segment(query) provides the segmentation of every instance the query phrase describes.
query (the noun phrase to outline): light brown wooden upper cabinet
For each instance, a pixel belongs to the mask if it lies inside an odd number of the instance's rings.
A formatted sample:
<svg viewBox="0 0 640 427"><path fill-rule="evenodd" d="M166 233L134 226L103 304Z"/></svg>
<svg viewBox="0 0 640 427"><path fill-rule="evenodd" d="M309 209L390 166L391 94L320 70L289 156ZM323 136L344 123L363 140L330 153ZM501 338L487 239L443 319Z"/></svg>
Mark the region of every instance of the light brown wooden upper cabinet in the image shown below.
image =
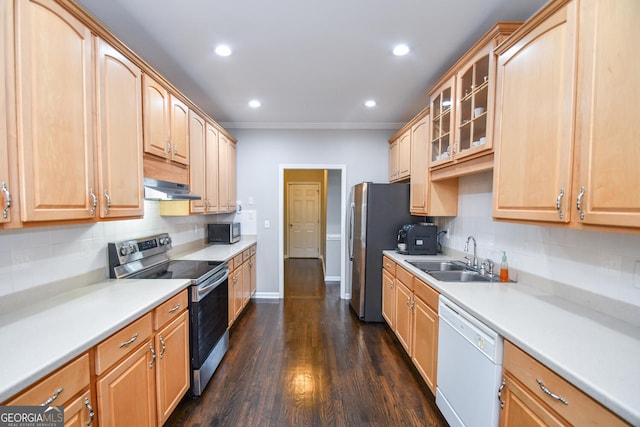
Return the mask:
<svg viewBox="0 0 640 427"><path fill-rule="evenodd" d="M640 227L640 194L637 189L640 178L640 120L640 63L637 59L635 40L640 39L640 30L632 18L640 15L640 4L633 0L592 0L570 1L553 1L532 18L506 43L499 47L495 135L497 156L494 177L494 218L562 223L578 228L618 229L622 227Z"/></svg>
<svg viewBox="0 0 640 427"><path fill-rule="evenodd" d="M448 179L493 169L493 128L496 60L492 50L518 27L520 23L500 23L496 24L473 45L436 84L429 93L431 102L431 130L429 158L433 181Z"/></svg>
<svg viewBox="0 0 640 427"><path fill-rule="evenodd" d="M95 180L94 158L95 130L93 118L94 92L93 42L90 30L82 23L53 0L25 0L16 2L17 47L16 52L17 58L18 144L19 168L23 184L20 189L21 217L23 222L36 221L90 219L95 217L99 194Z"/></svg>
<svg viewBox="0 0 640 427"><path fill-rule="evenodd" d="M153 154L160 157L168 158L171 152L170 133L170 106L169 93L164 87L149 76L145 74L143 77L144 97L144 149L145 153Z"/></svg>
<svg viewBox="0 0 640 427"><path fill-rule="evenodd" d="M99 131L98 152L100 218L109 218L143 216L142 116L142 74L140 69L113 47L101 39L97 39L97 65L98 127Z"/></svg>
<svg viewBox="0 0 640 427"><path fill-rule="evenodd" d="M411 156L412 146L410 129L409 129L396 138L390 141L389 174L389 181L392 182L402 181L410 177L411 173Z"/></svg>
<svg viewBox="0 0 640 427"><path fill-rule="evenodd" d="M13 16L13 2L4 1L0 3L0 81L7 83L0 85L0 99L4 100L0 105L0 227L9 226L16 219L20 219L14 214L16 210L18 187L17 171L15 158L10 159L10 146L14 150L16 132L15 125L15 94L9 89L14 87L14 56L13 43L14 39Z"/></svg>
<svg viewBox="0 0 640 427"><path fill-rule="evenodd" d="M191 213L214 213L218 211L218 130L193 111L189 112L189 134L191 161L190 162L190 188L191 192L202 196L202 200L196 200L191 202Z"/></svg>
<svg viewBox="0 0 640 427"><path fill-rule="evenodd" d="M218 141L219 141L218 178L219 178L218 187L219 212L233 212L236 208L236 147L235 142L222 133L224 132L219 132Z"/></svg>
<svg viewBox="0 0 640 427"><path fill-rule="evenodd" d="M442 82L439 86L432 90L430 94L431 102L431 138L430 163L432 167L452 161L454 152L453 148L454 134L454 126L453 111L455 88L455 78L452 76Z"/></svg>
<svg viewBox="0 0 640 427"><path fill-rule="evenodd" d="M428 215L437 216L457 216L458 184L457 178L453 178L436 182L432 181L429 166L430 126L431 122L429 114L429 108L426 108L409 122L405 127L411 141L410 208L410 214L424 216Z"/></svg>
<svg viewBox="0 0 640 427"><path fill-rule="evenodd" d="M576 144L579 149L576 161L573 192L577 215L576 219L580 224L628 227L640 227L640 119L640 63L638 59L637 42L640 38L640 27L637 22L640 15L640 2L633 0L581 0L580 5L578 44L578 74L576 120Z"/></svg>
<svg viewBox="0 0 640 427"><path fill-rule="evenodd" d="M173 95L170 95L171 108L170 113L170 118L171 130L170 134L171 140L171 160L185 165L189 165L189 110L186 104L182 102Z"/></svg>
<svg viewBox="0 0 640 427"><path fill-rule="evenodd" d="M189 110L186 104L173 95L161 84L146 74L143 76L144 94L144 152L151 154L185 165L189 164L188 136L189 128Z"/></svg>

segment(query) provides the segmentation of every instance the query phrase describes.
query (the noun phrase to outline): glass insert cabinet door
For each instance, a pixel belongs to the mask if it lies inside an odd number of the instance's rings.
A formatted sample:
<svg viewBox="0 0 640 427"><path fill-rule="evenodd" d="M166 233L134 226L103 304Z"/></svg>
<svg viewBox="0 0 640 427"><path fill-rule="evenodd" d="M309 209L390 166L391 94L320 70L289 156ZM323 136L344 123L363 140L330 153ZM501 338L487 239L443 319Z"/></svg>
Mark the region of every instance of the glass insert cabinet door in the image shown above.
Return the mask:
<svg viewBox="0 0 640 427"><path fill-rule="evenodd" d="M431 99L431 114L432 118L431 135L430 143L431 147L430 161L432 166L449 162L453 159L453 149L452 145L454 140L453 135L453 111L454 99L453 101L455 79L451 78L432 94Z"/></svg>
<svg viewBox="0 0 640 427"><path fill-rule="evenodd" d="M458 90L458 97L457 132L458 140L457 144L456 157L462 157L490 147L487 138L489 93L490 81L490 56L486 53L470 64L468 68L459 71Z"/></svg>

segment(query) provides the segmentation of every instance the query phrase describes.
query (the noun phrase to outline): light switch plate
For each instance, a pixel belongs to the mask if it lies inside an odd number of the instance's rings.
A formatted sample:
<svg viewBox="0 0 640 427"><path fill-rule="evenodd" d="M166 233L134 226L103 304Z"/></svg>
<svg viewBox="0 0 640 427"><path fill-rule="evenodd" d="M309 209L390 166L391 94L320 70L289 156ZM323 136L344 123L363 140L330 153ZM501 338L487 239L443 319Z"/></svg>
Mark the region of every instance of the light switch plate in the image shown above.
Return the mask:
<svg viewBox="0 0 640 427"><path fill-rule="evenodd" d="M270 222L269 220L265 220L264 223L264 227L265 229L269 229L270 227Z"/></svg>

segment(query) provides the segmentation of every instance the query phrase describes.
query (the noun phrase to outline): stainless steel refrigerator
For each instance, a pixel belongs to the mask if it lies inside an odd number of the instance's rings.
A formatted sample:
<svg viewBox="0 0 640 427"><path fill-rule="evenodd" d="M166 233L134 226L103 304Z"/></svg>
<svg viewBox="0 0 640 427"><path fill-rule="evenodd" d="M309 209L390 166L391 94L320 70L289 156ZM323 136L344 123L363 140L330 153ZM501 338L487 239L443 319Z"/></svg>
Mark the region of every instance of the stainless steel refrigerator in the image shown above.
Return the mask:
<svg viewBox="0 0 640 427"><path fill-rule="evenodd" d="M349 237L350 256L352 263L352 285L350 305L361 320L368 322L382 322L382 251L386 249L395 249L397 244L397 234L402 225L416 221L409 213L409 184L378 184L365 182L355 185L351 192L351 203Z"/></svg>

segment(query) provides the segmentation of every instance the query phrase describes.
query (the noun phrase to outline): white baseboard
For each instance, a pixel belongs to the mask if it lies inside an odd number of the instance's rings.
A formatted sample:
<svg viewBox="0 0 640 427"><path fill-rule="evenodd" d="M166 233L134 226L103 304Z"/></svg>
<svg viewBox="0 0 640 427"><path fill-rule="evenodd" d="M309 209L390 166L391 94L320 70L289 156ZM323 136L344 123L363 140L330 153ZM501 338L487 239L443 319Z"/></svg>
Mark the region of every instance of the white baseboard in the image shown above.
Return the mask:
<svg viewBox="0 0 640 427"><path fill-rule="evenodd" d="M280 299L279 293L277 292L256 292L253 298L264 299Z"/></svg>
<svg viewBox="0 0 640 427"><path fill-rule="evenodd" d="M325 283L328 282L340 282L340 276L325 276L324 279Z"/></svg>

